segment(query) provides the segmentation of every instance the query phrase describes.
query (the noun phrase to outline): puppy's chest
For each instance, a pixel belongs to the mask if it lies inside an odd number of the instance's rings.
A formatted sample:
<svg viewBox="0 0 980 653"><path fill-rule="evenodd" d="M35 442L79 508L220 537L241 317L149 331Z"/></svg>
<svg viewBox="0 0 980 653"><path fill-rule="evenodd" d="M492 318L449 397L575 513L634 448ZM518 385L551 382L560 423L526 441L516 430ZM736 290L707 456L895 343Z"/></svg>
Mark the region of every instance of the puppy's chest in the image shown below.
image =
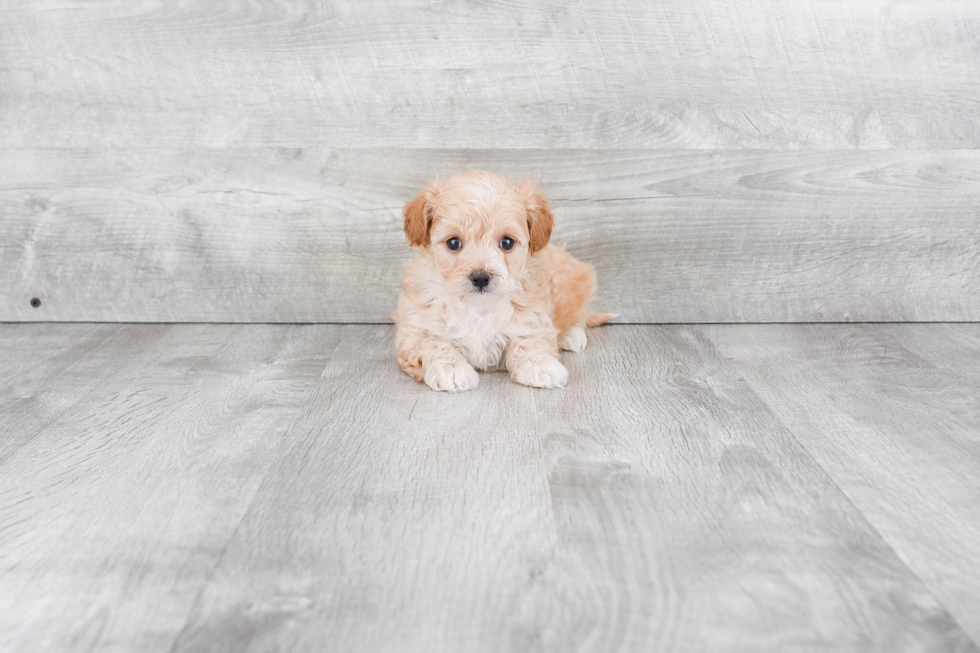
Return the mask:
<svg viewBox="0 0 980 653"><path fill-rule="evenodd" d="M512 310L509 305L495 304L474 306L456 306L448 309L447 314L445 339L455 345L475 368L485 370L499 368L503 363L503 355L508 343L507 322Z"/></svg>

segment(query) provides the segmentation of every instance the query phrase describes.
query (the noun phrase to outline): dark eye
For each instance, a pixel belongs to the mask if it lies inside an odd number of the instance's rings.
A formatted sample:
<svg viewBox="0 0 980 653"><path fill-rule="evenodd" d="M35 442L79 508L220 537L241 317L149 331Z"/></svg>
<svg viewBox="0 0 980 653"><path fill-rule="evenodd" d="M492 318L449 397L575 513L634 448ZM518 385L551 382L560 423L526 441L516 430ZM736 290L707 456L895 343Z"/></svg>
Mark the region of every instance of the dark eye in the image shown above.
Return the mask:
<svg viewBox="0 0 980 653"><path fill-rule="evenodd" d="M515 246L515 242L512 238L508 237L503 237L500 242L500 247L505 250L510 250Z"/></svg>
<svg viewBox="0 0 980 653"><path fill-rule="evenodd" d="M445 242L449 250L454 251L458 251L461 247L461 241L458 237L454 237Z"/></svg>

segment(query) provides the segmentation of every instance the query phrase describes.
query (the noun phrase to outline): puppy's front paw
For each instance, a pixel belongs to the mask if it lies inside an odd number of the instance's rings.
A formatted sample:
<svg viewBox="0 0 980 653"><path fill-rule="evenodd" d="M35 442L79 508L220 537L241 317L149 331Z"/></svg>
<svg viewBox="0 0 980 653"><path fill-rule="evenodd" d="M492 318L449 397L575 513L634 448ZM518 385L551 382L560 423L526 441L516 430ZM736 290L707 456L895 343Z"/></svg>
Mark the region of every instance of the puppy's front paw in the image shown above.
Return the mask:
<svg viewBox="0 0 980 653"><path fill-rule="evenodd" d="M449 358L435 360L427 366L424 376L425 383L431 388L438 391L457 392L473 390L479 385L479 376L475 369L466 361Z"/></svg>
<svg viewBox="0 0 980 653"><path fill-rule="evenodd" d="M562 332L559 341L559 345L561 349L573 352L581 352L586 348L587 342L587 336L584 330L580 327L572 327Z"/></svg>
<svg viewBox="0 0 980 653"><path fill-rule="evenodd" d="M511 373L511 379L516 382L528 386L540 388L561 388L566 385L569 374L567 368L555 357L548 355L540 355L523 360Z"/></svg>

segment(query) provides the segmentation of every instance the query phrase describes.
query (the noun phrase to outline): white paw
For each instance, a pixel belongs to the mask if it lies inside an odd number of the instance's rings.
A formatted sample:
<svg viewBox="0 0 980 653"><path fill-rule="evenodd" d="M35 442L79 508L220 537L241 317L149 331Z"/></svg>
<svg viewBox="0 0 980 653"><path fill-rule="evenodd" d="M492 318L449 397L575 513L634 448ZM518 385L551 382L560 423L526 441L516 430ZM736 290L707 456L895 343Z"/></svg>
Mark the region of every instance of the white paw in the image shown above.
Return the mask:
<svg viewBox="0 0 980 653"><path fill-rule="evenodd" d="M580 327L573 327L565 331L559 342L560 348L567 351L576 352L581 352L586 348L587 342L587 336L584 330Z"/></svg>
<svg viewBox="0 0 980 653"><path fill-rule="evenodd" d="M548 355L543 355L523 360L519 366L511 372L512 381L525 385L540 388L561 388L566 385L569 374L567 368L555 357Z"/></svg>
<svg viewBox="0 0 980 653"><path fill-rule="evenodd" d="M431 388L438 391L457 392L473 390L479 385L479 376L475 369L466 361L447 358L434 360L425 370L424 379L425 383Z"/></svg>

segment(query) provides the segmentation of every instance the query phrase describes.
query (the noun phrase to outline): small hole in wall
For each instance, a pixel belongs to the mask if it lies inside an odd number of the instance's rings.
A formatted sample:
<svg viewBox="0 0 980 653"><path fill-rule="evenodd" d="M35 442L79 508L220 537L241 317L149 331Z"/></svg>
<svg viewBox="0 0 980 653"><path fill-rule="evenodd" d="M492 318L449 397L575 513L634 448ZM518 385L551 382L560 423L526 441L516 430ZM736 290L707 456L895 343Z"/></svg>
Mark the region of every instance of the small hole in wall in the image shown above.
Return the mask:
<svg viewBox="0 0 980 653"><path fill-rule="evenodd" d="M40 307L42 303L40 299L36 297L35 297L30 300L31 307L38 308Z"/></svg>

